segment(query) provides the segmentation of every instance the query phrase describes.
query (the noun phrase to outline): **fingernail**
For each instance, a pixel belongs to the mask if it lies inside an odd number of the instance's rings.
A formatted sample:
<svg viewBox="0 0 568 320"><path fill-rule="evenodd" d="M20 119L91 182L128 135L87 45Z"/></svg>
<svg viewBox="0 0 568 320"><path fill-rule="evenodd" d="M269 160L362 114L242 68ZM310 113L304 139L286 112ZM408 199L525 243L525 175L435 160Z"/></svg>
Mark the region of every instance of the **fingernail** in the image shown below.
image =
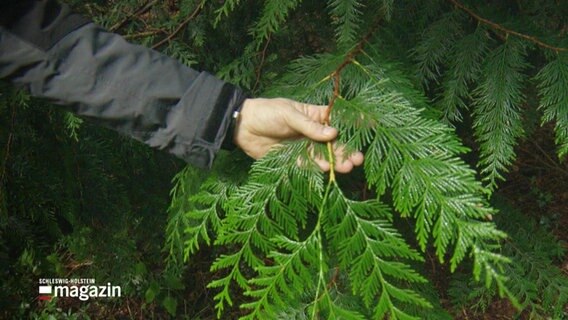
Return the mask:
<svg viewBox="0 0 568 320"><path fill-rule="evenodd" d="M326 135L330 135L334 134L335 131L336 130L331 127L327 127L327 126L323 129L323 133Z"/></svg>

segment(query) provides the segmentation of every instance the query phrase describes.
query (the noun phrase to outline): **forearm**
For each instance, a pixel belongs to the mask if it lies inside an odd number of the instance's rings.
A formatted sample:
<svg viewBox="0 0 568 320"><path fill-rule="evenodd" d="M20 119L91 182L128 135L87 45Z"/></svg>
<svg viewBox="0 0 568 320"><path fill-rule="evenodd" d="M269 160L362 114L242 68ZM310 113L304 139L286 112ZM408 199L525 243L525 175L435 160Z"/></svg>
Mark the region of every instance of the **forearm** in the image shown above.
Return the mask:
<svg viewBox="0 0 568 320"><path fill-rule="evenodd" d="M56 15L49 15L50 20L39 23L34 20L41 16L30 11L15 21L23 26L36 26L35 31L25 27L16 28L14 23L0 27L0 77L7 77L17 84L26 88L35 96L47 98L56 103L69 106L76 113L127 134L154 147L166 150L194 164L205 167L210 165L227 132L232 111L244 98L240 90L205 73L200 73L185 66L175 60L147 48L128 43L118 35L110 33L63 10L58 10ZM45 3L53 1L37 1L35 10L46 11ZM51 30L59 30L50 37L38 36ZM48 42L39 39L56 39Z"/></svg>

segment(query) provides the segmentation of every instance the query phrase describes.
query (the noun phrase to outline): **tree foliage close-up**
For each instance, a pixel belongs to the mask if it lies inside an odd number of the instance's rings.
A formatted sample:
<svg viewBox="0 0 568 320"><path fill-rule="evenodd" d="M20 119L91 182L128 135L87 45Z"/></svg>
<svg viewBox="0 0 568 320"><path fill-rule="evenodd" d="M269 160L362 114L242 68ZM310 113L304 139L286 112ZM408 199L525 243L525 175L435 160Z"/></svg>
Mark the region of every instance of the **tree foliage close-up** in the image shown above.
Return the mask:
<svg viewBox="0 0 568 320"><path fill-rule="evenodd" d="M57 106L35 99L7 82L0 83L0 261L2 275L0 318L232 319L568 319L568 159L568 2L552 0L481 1L459 0L408 1L402 0L214 0L67 0L73 9L127 40L162 52L193 68L208 71L248 92L251 96L284 97L321 106L326 110L325 124L339 129L336 142L320 143L305 139L288 141L255 162L239 150L219 152L210 170L204 171L90 123ZM71 299L37 300L37 278L80 277L121 284L124 295L118 298L85 302ZM349 153L362 151L364 164L345 175L334 171L336 143ZM322 173L313 158L327 159L332 170Z"/></svg>

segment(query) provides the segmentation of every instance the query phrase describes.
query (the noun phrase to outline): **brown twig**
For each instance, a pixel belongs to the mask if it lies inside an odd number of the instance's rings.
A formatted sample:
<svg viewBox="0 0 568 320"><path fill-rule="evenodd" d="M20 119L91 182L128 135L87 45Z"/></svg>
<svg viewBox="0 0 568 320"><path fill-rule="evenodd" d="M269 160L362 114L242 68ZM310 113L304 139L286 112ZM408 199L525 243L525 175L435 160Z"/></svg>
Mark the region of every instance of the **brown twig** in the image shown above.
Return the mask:
<svg viewBox="0 0 568 320"><path fill-rule="evenodd" d="M503 32L508 35L510 34L524 39L532 42L544 48L550 49L556 51L557 53L563 51L568 51L568 48L555 47L544 42L533 36L530 36L510 29L506 28L501 25L480 16L470 9L466 7L461 3L456 0L448 0L458 8L465 12L472 17L478 21L487 25L495 29Z"/></svg>
<svg viewBox="0 0 568 320"><path fill-rule="evenodd" d="M560 166L553 158L549 156L549 155L537 142L533 141L532 140L532 144L536 147L549 163L546 163L546 161L541 161L550 168L556 170L557 170L567 176L568 176L568 171Z"/></svg>
<svg viewBox="0 0 568 320"><path fill-rule="evenodd" d="M340 82L341 80L340 75L344 68L351 63L356 55L362 52L364 46L368 41L371 36L377 29L381 20L379 17L375 22L368 32L357 44L352 50L348 52L344 60L328 77L333 80L333 94L329 101L324 118L322 123L329 126L331 122L330 116L335 102L340 95ZM331 141L327 141L328 159L330 168L329 173L329 178L330 182L335 182L335 170L334 172L335 160L333 154L333 146Z"/></svg>
<svg viewBox="0 0 568 320"><path fill-rule="evenodd" d="M337 285L337 281L339 276L339 271L340 271L338 267L336 268L334 268L334 272L331 279L330 280L327 285L327 290L330 290L332 287Z"/></svg>
<svg viewBox="0 0 568 320"><path fill-rule="evenodd" d="M362 52L365 45L369 39L379 26L382 19L377 19L371 27L367 33L357 44L351 51L349 51L342 63L338 66L330 76L333 80L334 84L334 89L333 94L329 102L326 112L326 116L324 119L324 124L330 125L330 115L336 100L340 94L340 74L346 66L347 66L352 62L356 55Z"/></svg>
<svg viewBox="0 0 568 320"><path fill-rule="evenodd" d="M129 34L122 36L126 39L135 39L150 36L162 33L166 33L166 31L162 29L155 29L157 30L153 30L141 32L133 34Z"/></svg>
<svg viewBox="0 0 568 320"><path fill-rule="evenodd" d="M176 29L169 35L168 36L152 46L152 49L156 49L168 42L176 35L194 18L199 14L203 6L204 2L203 0L197 7L191 15L189 15L186 19L182 21Z"/></svg>
<svg viewBox="0 0 568 320"><path fill-rule="evenodd" d="M256 73L256 78L255 83L252 89L253 94L255 92L260 82L262 68L263 68L265 62L267 50L271 40L271 34L269 34L265 44L262 51L260 53L261 56L261 60L257 68Z"/></svg>
<svg viewBox="0 0 568 320"><path fill-rule="evenodd" d="M149 1L147 2L141 7L126 17L109 28L110 31L113 32L119 29L127 22L134 17L138 16L146 12L154 5L159 1L157 0L152 0L154 1Z"/></svg>

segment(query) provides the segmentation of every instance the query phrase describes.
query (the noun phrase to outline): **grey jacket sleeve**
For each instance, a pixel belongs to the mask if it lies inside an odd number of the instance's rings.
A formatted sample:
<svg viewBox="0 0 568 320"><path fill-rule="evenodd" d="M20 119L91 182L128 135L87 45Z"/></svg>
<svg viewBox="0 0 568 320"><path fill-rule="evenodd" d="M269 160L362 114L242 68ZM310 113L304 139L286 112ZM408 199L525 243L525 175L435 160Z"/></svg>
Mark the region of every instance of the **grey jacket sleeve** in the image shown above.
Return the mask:
<svg viewBox="0 0 568 320"><path fill-rule="evenodd" d="M27 89L34 96L46 98L57 104L65 105L78 115L88 118L140 140L152 147L165 150L189 162L201 167L210 167L215 156L227 134L233 111L241 105L245 97L241 90L204 72L198 72L185 66L173 59L144 47L128 43L122 38L70 13L68 9L50 0L37 1L23 1L30 3L30 7L23 9L20 18L2 22L0 26L0 77L9 79L14 83Z"/></svg>

